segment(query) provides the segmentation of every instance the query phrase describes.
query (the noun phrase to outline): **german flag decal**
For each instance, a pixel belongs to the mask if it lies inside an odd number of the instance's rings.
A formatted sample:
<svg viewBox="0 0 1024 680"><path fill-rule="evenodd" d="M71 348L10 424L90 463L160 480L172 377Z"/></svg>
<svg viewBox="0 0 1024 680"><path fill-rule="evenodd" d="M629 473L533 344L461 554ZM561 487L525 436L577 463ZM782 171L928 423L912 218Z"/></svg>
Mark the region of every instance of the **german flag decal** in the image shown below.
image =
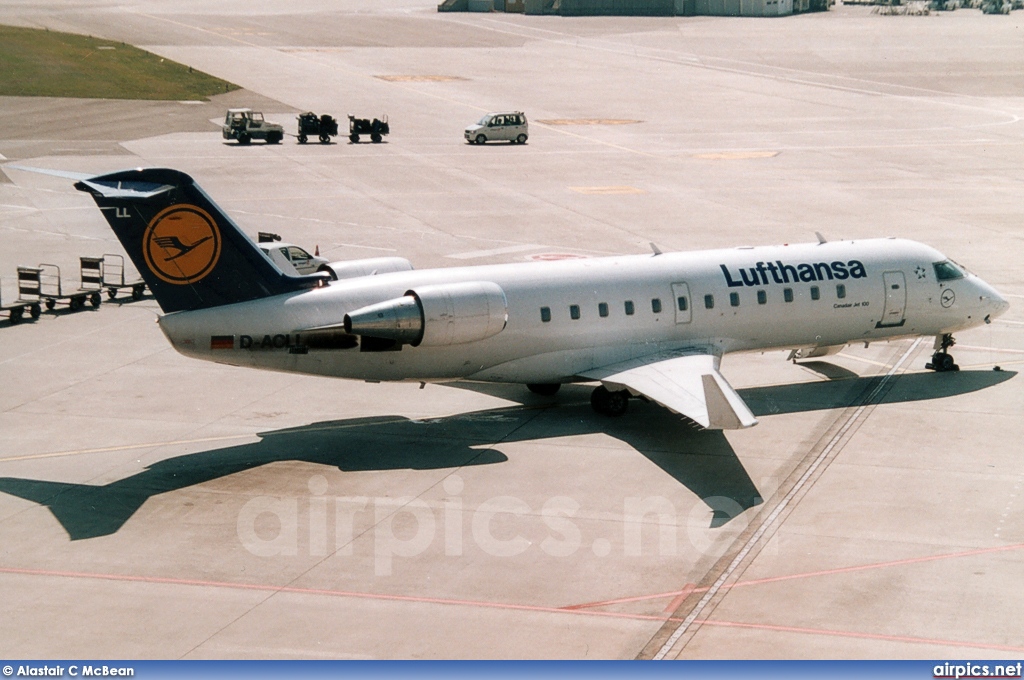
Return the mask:
<svg viewBox="0 0 1024 680"><path fill-rule="evenodd" d="M234 349L234 335L224 335L222 336L211 336L210 350L229 350Z"/></svg>

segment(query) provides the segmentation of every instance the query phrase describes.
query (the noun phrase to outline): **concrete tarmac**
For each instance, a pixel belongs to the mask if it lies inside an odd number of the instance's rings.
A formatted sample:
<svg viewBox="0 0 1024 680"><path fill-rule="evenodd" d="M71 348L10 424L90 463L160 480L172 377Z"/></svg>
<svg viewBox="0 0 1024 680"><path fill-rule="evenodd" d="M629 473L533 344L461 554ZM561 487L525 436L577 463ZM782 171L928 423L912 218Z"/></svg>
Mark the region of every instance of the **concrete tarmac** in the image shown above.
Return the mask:
<svg viewBox="0 0 1024 680"><path fill-rule="evenodd" d="M247 232L272 231L335 260L401 254L420 268L626 253L813 241L817 230L829 239L898 236L930 243L992 283L1013 305L1000 321L957 336L958 374L926 371L932 339L847 347L842 353L796 366L781 352L727 356L722 369L761 421L740 432L699 432L652 404L637 402L618 420L592 413L588 386L567 386L554 398L536 397L520 386L369 384L253 371L188 360L173 351L156 326L156 301L121 298L73 314L61 306L33 321L0 329L0 657L34 658L1024 658L1024 460L1024 390L1018 373L1024 362L1024 144L1020 12L993 17L971 9L922 17L885 17L857 5L785 19L568 17L438 14L430 3L259 3L136 2L129 6L84 0L66 8L33 0L0 7L0 22L79 32L127 42L244 86L201 104L0 98L0 156L25 165L92 174L137 166L168 166L188 172ZM0 282L4 302L16 297L15 266L53 261L76 288L79 256L123 252L91 200L62 178L14 170L0 173ZM215 123L225 108L250 103L294 134L296 112L389 116L393 133L381 144L236 145L224 142ZM528 145L465 145L462 128L494 110L522 110L531 119Z"/></svg>

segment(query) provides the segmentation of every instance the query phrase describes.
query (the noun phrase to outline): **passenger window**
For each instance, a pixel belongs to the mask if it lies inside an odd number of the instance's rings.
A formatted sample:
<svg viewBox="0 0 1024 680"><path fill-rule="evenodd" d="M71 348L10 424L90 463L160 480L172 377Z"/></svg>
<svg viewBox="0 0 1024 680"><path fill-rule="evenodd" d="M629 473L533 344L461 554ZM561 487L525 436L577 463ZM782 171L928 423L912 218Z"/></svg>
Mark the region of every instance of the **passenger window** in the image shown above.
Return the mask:
<svg viewBox="0 0 1024 680"><path fill-rule="evenodd" d="M820 300L820 291L818 286L810 286L810 295L812 300Z"/></svg>
<svg viewBox="0 0 1024 680"><path fill-rule="evenodd" d="M844 299L846 296L846 289L844 284L837 284L836 289L837 297L840 299Z"/></svg>
<svg viewBox="0 0 1024 680"><path fill-rule="evenodd" d="M678 311L687 311L688 307L688 301L685 295L677 298Z"/></svg>
<svg viewBox="0 0 1024 680"><path fill-rule="evenodd" d="M581 317L580 309L579 305L570 305L570 315L573 320L579 320Z"/></svg>
<svg viewBox="0 0 1024 680"><path fill-rule="evenodd" d="M792 288L784 288L784 301L788 303L793 302L794 298L794 294Z"/></svg>
<svg viewBox="0 0 1024 680"><path fill-rule="evenodd" d="M651 304L652 308L652 312L657 314L662 312L662 303L660 299L656 298L651 300Z"/></svg>
<svg viewBox="0 0 1024 680"><path fill-rule="evenodd" d="M540 308L542 322L546 323L551 321L551 312L550 308L545 306Z"/></svg>
<svg viewBox="0 0 1024 680"><path fill-rule="evenodd" d="M704 302L706 309L714 309L714 296L710 294L704 295Z"/></svg>
<svg viewBox="0 0 1024 680"><path fill-rule="evenodd" d="M767 295L765 290L757 290L757 298L758 304L764 305L767 301Z"/></svg>
<svg viewBox="0 0 1024 680"><path fill-rule="evenodd" d="M607 317L609 314L609 308L607 303L603 302L598 304L599 310L599 315L602 317Z"/></svg>
<svg viewBox="0 0 1024 680"><path fill-rule="evenodd" d="M735 292L730 292L730 302L731 306L736 307L740 306L740 299L739 294Z"/></svg>
<svg viewBox="0 0 1024 680"><path fill-rule="evenodd" d="M628 300L624 302L624 309L626 315L633 315L635 311L634 304L632 300Z"/></svg>

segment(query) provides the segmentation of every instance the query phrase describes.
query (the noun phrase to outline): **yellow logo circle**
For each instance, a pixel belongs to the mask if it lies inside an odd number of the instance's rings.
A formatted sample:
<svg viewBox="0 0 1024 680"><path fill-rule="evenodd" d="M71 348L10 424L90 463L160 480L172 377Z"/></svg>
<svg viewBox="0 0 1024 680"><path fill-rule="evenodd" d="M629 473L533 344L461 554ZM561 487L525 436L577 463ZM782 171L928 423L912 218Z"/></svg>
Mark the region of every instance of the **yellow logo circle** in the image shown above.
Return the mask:
<svg viewBox="0 0 1024 680"><path fill-rule="evenodd" d="M182 285L196 283L206 277L218 262L221 250L221 235L215 222L209 214L200 208L192 205L174 205L158 213L150 223L143 238L143 252L147 266L159 279L172 284Z"/></svg>

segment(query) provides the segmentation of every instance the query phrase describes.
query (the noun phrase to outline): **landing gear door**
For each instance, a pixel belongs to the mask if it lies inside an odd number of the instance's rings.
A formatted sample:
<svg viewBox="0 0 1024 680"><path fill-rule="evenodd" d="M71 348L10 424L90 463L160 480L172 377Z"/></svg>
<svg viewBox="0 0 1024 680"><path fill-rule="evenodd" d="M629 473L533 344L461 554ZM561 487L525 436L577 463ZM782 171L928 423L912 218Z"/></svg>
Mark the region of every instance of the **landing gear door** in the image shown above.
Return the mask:
<svg viewBox="0 0 1024 680"><path fill-rule="evenodd" d="M673 297L677 324L689 323L691 321L692 307L687 283L672 283Z"/></svg>
<svg viewBox="0 0 1024 680"><path fill-rule="evenodd" d="M883 274L883 279L886 293L885 302L882 318L878 325L880 327L887 327L902 326L905 321L904 315L907 301L906 283L904 273L900 271L890 271Z"/></svg>

